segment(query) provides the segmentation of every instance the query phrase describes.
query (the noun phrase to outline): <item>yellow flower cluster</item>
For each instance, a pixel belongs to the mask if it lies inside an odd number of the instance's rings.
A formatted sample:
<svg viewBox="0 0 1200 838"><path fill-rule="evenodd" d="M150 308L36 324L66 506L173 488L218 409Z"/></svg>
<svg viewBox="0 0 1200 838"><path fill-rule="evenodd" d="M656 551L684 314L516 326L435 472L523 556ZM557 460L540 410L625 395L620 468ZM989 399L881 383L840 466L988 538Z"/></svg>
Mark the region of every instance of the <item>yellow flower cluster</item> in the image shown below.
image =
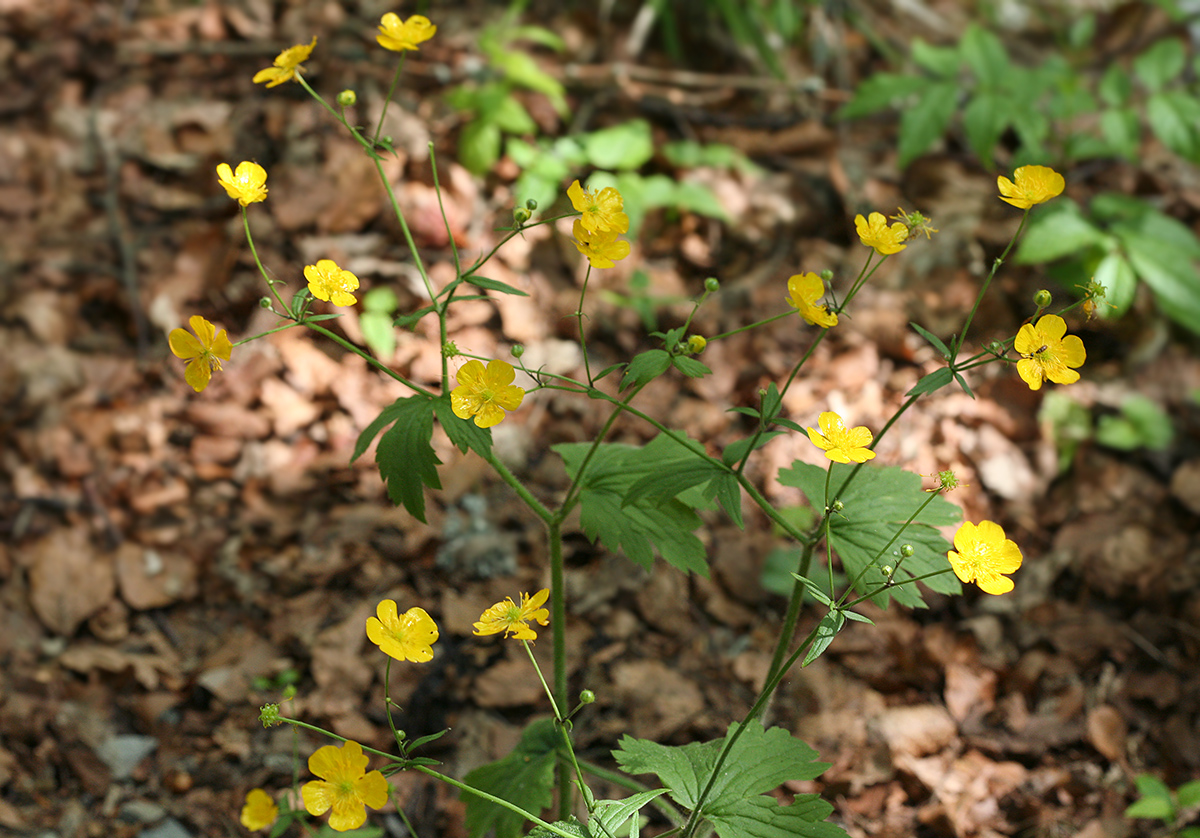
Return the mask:
<svg viewBox="0 0 1200 838"><path fill-rule="evenodd" d="M472 419L479 428L490 428L505 419L505 411L516 410L522 403L526 391L512 384L515 377L514 367L498 359L490 361L486 368L480 360L470 360L461 367L456 376L459 385L451 391L451 407L456 416L462 419Z"/></svg>
<svg viewBox="0 0 1200 838"><path fill-rule="evenodd" d="M627 257L631 249L628 242L617 238L629 229L629 217L624 211L623 197L615 187L606 187L595 193L584 189L576 179L568 189L567 194L575 210L581 213L581 217L573 222L574 245L593 268L611 268L618 261Z"/></svg>
<svg viewBox="0 0 1200 838"><path fill-rule="evenodd" d="M816 305L816 301L826 294L824 283L816 273L809 273L791 276L788 281L788 301L808 323L825 328L836 326L838 322L837 314L828 312L826 305Z"/></svg>
<svg viewBox="0 0 1200 838"><path fill-rule="evenodd" d="M805 429L812 443L823 450L829 460L845 464L850 462L861 463L877 456L869 447L874 439L869 429L862 425L847 429L843 420L836 412L827 411L820 414L818 420L819 431L810 427Z"/></svg>

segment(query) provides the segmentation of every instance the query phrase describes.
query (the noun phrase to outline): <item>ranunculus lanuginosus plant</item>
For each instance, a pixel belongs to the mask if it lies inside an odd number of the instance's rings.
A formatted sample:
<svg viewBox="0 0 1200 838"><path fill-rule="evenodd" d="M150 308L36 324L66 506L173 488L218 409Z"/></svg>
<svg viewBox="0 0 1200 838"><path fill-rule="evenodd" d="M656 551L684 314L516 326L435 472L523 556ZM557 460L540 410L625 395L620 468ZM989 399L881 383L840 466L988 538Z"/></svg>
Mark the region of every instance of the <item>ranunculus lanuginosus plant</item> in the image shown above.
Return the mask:
<svg viewBox="0 0 1200 838"><path fill-rule="evenodd" d="M986 276L958 332L944 339L916 326L945 362L918 382L892 417L878 427L854 423L828 407L794 418L785 415L784 400L793 382L881 264L938 232L920 211L870 212L853 220L865 257L853 278L800 268L779 284L778 309L723 335L701 335L691 330L694 316L720 289L718 278L707 279L682 326L651 334L653 347L594 374L586 341L589 278L635 255L622 195L616 187L588 188L576 179L563 189L562 213L534 219L531 206L516 206L511 226L490 249L469 261L449 236L456 276L440 286L432 279L382 166L391 143L380 132L387 106L372 131L347 112L358 96L344 89L331 104L308 83L306 65L324 61L315 37L284 52L246 83L297 84L352 138L375 168L430 303L402 317L407 325L434 317L441 341L440 381L414 381L330 327L340 309L356 304L361 282L381 283L324 257L300 270L262 264L252 234L255 205L269 200L266 169L252 161L217 166L216 183L239 208L246 240L268 293L263 302L281 321L271 332L300 326L336 343L408 390L361 433L355 458L376 442L375 458L391 499L424 522L427 491L441 488L432 436L436 422L464 456L481 458L545 526L548 585L505 598L480 613L470 643L518 643L529 656L529 676L543 683L551 718L530 725L514 753L457 779L440 772L420 748L445 731L420 731L415 739L395 727L389 687L393 663L414 678L443 651L437 624L421 602L378 601L363 630L385 659L384 702L393 740L383 749L349 741L266 704L260 720L318 731L336 741L311 753L298 807L279 813L276 794L257 788L248 793L240 820L249 829L270 829L278 818L324 817L335 832L358 828L391 798L389 777L402 770L422 772L462 790L471 838L492 830L501 838L520 836L528 821L561 838L577 838L582 820L592 836L627 834L643 806L655 806L683 838L701 834L843 834L824 820L832 807L809 794L784 807L770 793L787 780L813 780L827 767L786 730L762 725L763 712L789 669L809 663L829 647L847 620L871 622L855 608L866 600L918 607L923 585L944 594L961 594L963 582L998 596L1020 584L1021 550L995 521L961 522L950 545L940 529L958 523L962 513L944 497L959 481L947 470L926 487L920 476L891 461L896 449L879 450L898 418L924 395L954 384L971 394L967 373L983 364L1000 363L1032 387L1077 381L1086 352L1046 293L1039 291L1028 319L1012 337L971 351L968 331L984 296L1032 210L1064 190L1063 176L1044 166L1026 166L998 180L999 198L1025 213L1008 248ZM716 506L740 527L745 503L755 506L800 548L794 586L762 689L748 712L710 743L669 746L625 736L612 753L615 764L632 775L657 775L661 784L619 800L597 800L589 787L589 766L574 757L572 730L589 722L587 707L608 685L590 683L574 706L567 689L567 592L563 583L564 533L577 523L584 535L648 568L659 557L682 572L709 573L698 511ZM520 346L476 356L450 334L448 312L462 297L527 293L478 272L508 240L538 225L550 225L576 248L583 279L575 317L584 366L579 378L525 367ZM746 436L730 441L700 440L643 410L641 394L659 376L703 377L712 371L697 357L729 337L789 316L805 346L786 378L762 389L756 402L732 407L749 421ZM604 412L595 439L552 446L566 468L567 488L542 499L494 452L492 429L505 421L525 421L527 404L547 390L558 399L573 397ZM805 529L770 502L745 467L764 443L785 433L806 435L816 450L777 474L780 483L800 489L817 514ZM184 381L199 392L227 365L238 363L237 343L199 314L169 336L172 352L186 362ZM407 55L425 48L439 28L427 18L386 13L373 36L381 49L396 53L398 82ZM652 438L641 447L607 438L621 415L643 423ZM814 598L824 613L817 627L793 644L803 596ZM553 671L543 675L530 645L552 643Z"/></svg>

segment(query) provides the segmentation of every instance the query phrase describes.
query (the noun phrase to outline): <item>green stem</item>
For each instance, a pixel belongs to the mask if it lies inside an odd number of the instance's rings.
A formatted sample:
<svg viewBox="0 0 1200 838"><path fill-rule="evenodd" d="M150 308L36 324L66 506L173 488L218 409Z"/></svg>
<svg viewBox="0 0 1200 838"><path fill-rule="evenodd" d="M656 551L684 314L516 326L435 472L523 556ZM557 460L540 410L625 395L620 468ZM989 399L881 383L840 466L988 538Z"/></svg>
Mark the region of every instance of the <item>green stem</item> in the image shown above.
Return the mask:
<svg viewBox="0 0 1200 838"><path fill-rule="evenodd" d="M401 76L407 53L401 52L389 91L384 101L379 120L371 142L372 149L377 144L382 131L388 106L391 102Z"/></svg>
<svg viewBox="0 0 1200 838"><path fill-rule="evenodd" d="M304 321L303 325L335 342L361 357L368 363L414 391L432 398L433 394L422 386L411 381L372 356L368 353L348 340L325 328L314 323Z"/></svg>
<svg viewBox="0 0 1200 838"><path fill-rule="evenodd" d="M734 745L747 728L748 724L756 718L766 706L771 696L778 687L788 670L811 644L815 638L820 625L813 628L805 639L774 676L768 679L753 705L733 732L726 737L724 746L710 773L708 781L698 797L686 823L682 830L682 835L686 838L694 834L704 804L723 768L726 760Z"/></svg>
<svg viewBox="0 0 1200 838"><path fill-rule="evenodd" d="M963 345L970 326L987 291L999 268L1020 236L1029 218L1030 208L1026 208L1018 229L1000 256L994 262L979 292L961 332L951 347L952 356L949 362L952 368Z"/></svg>
<svg viewBox="0 0 1200 838"><path fill-rule="evenodd" d="M583 307L592 268L589 261L588 269L585 275L585 279L581 291L580 299L575 316L577 320L580 344L583 357L588 385L590 387L595 385L590 370L590 366L586 342L586 338L583 321Z"/></svg>
<svg viewBox="0 0 1200 838"><path fill-rule="evenodd" d="M423 765L412 765L412 769L441 781L464 792L481 798L511 811L563 838L580 838L571 833L530 813L518 806L504 799L475 788Z"/></svg>

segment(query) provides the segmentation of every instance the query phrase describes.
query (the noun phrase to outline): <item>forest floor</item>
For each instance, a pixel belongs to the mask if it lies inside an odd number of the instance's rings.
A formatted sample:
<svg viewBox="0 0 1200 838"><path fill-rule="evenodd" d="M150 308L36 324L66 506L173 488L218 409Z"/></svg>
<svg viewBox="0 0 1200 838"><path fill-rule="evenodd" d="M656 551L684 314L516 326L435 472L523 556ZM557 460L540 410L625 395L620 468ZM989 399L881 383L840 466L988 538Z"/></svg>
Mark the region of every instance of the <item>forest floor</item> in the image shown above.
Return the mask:
<svg viewBox="0 0 1200 838"><path fill-rule="evenodd" d="M275 326L234 204L217 185L215 165L254 159L269 171L270 198L249 212L259 258L294 291L305 263L332 257L371 287L394 287L402 313L422 306L420 286L368 159L294 83L270 90L249 81L282 48L320 36L308 78L327 97L354 86L362 119L375 118L393 70L373 40L379 4L233 2L124 4L7 0L0 26L0 334L6 349L0 381L0 834L167 838L245 834L237 816L249 788L281 791L293 782L293 733L258 724L258 708L297 681L289 713L374 747L388 747L383 658L362 632L379 599L425 607L442 629L433 662L392 666L391 692L410 737L450 728L428 751L454 777L508 753L524 725L549 709L518 645L472 636L471 625L491 602L548 584L542 526L479 459L436 435L443 491L429 496L427 524L392 506L370 455L349 463L359 432L404 390L349 354L296 328L241 347L201 395L190 390L165 335L199 313L239 339ZM926 594L928 610L868 610L878 625L852 624L822 658L784 682L770 718L815 747L831 769L785 791L822 793L851 836L1150 835L1149 822L1124 819L1137 773L1150 772L1174 787L1200 775L1200 420L1196 348L1141 299L1120 322L1071 320L1089 355L1070 396L1094 415L1113 414L1126 394L1141 393L1168 409L1177 433L1168 451L1123 453L1085 441L1065 463L1039 412L1043 397L998 363L971 379L976 398L948 388L920 401L881 444L877 461L926 475L952 468L966 485L949 496L969 521L998 520L1026 556L1010 596ZM941 232L886 261L787 393L783 413L804 426L832 408L856 425L883 426L918 379L941 364L908 321L945 336L959 325L1021 215L996 197L995 174L948 150L896 170L894 119L835 124L829 116L847 95L832 88L795 102L732 71L683 80L653 50L630 55L628 25L541 3L542 21L567 41L563 54L532 48L537 61L565 82L576 120L567 125L535 94L522 99L548 135L647 118L657 143L681 137L742 149L757 169L653 167L711 188L729 213L728 223L687 212L648 214L630 258L591 277L586 325L595 370L651 347L643 317L657 328L681 325L708 275L721 279L721 294L698 311L692 331L711 336L786 310L786 278L810 269L852 278L868 255L853 233L855 213L919 208ZM599 696L574 726L581 755L602 763L623 733L673 744L716 738L753 703L787 599L761 583L767 555L784 544L763 516L748 513L744 530L713 512L702 530L713 574L687 576L661 562L648 571L574 533L566 542L571 685ZM453 242L470 257L491 247L518 202L511 160L479 180L452 161L462 120L442 94L470 71L491 5L462 3L437 12L438 35L410 57L388 128L399 152L386 165L436 284L454 277L427 146L434 143ZM503 247L486 274L530 293L462 304L451 316L450 338L473 354L500 358L521 342L528 366L581 375L575 310L585 269L562 227L541 226ZM756 404L759 388L784 380L816 331L794 317L709 345L708 378L660 377L638 403L650 414L717 446L745 432L732 406ZM591 439L606 417L602 403L543 391L494 429L496 450L538 496L555 497L567 483L553 444ZM1150 143L1143 161L1064 172L1076 200L1104 189L1156 196L1157 205L1195 225L1200 196L1175 159ZM1005 264L974 322L976 343L1014 335L1043 285L1070 299L1035 269ZM392 780L421 836L465 836L463 804L451 789L405 773ZM794 461L824 462L806 438L788 433L763 448L749 472L776 505L802 503L774 474ZM389 365L429 387L440 381L439 337L430 317L399 337ZM868 43L849 29L837 49L856 79L871 60ZM899 40L920 33L921 21L893 9L884 25ZM620 421L611 439L644 443L649 428ZM361 343L358 306L330 327ZM1137 22L1112 18L1112 38L1138 39ZM404 835L390 806L370 822ZM1029 48L1050 48L1043 32L1026 31ZM301 756L324 742L301 734ZM535 648L548 661L550 627ZM802 634L822 616L806 608Z"/></svg>

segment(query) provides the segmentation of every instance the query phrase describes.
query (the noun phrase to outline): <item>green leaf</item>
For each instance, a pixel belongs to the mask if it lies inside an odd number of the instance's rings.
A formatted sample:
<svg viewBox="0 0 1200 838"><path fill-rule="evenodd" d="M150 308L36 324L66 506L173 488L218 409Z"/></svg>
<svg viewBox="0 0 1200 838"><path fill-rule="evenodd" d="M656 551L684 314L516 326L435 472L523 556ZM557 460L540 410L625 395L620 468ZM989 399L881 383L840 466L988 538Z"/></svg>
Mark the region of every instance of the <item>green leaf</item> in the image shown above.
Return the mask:
<svg viewBox="0 0 1200 838"><path fill-rule="evenodd" d="M1165 799L1155 797L1141 799L1128 806L1124 812L1125 818L1143 818L1160 820L1169 823L1175 819L1175 810L1169 798Z"/></svg>
<svg viewBox="0 0 1200 838"><path fill-rule="evenodd" d="M881 556L881 551L907 520L930 495L922 491L920 476L899 467L863 466L846 490L838 495L844 507L830 518L830 543L851 579L860 578L857 590L863 592L876 589L886 581L881 565L897 565L899 545L911 544L915 551L894 571L893 580L899 582L949 568L947 552L951 547L936 528L955 524L961 519L961 509L941 497L935 497ZM824 509L826 473L824 468L795 461L790 469L780 470L778 477L780 484L801 488L815 510ZM907 607L925 607L916 585L906 584L886 588L875 600L885 606L889 597ZM961 592L961 585L952 573L944 573L921 581L935 591L951 594ZM830 483L831 491L838 493L855 466L834 463Z"/></svg>
<svg viewBox="0 0 1200 838"><path fill-rule="evenodd" d="M859 85L849 103L839 110L837 116L838 120L848 120L857 118L904 105L906 101L927 87L928 80L921 76L885 73L878 73L871 76Z"/></svg>
<svg viewBox="0 0 1200 838"><path fill-rule="evenodd" d="M1200 805L1200 780L1194 780L1181 785L1176 791L1176 796L1178 804L1181 808L1189 808Z"/></svg>
<svg viewBox="0 0 1200 838"><path fill-rule="evenodd" d="M1109 106L1113 108L1118 108L1125 105L1129 100L1132 93L1132 81L1128 73L1119 63L1114 62L1109 64L1098 85L1098 92L1102 100Z"/></svg>
<svg viewBox="0 0 1200 838"><path fill-rule="evenodd" d="M922 377L917 383L905 396L911 396L934 392L950 383L953 378L953 373L947 366L936 370Z"/></svg>
<svg viewBox="0 0 1200 838"><path fill-rule="evenodd" d="M527 727L513 752L504 758L471 771L462 779L466 784L517 805L529 812L539 813L551 805L556 751L561 738L552 719L541 719L533 722ZM522 834L523 818L518 814L464 790L459 797L466 802L465 824L470 838L479 838L494 827L496 838L517 838Z"/></svg>
<svg viewBox="0 0 1200 838"><path fill-rule="evenodd" d="M781 431L770 431L759 434L756 440L753 436L732 442L722 451L722 461L727 465L732 466L741 461L747 454L753 441L754 445L753 451L759 449L775 437L782 435Z"/></svg>
<svg viewBox="0 0 1200 838"><path fill-rule="evenodd" d="M458 143L458 157L463 166L478 177L487 173L499 158L501 147L501 129L494 121L477 118L468 123L461 131Z"/></svg>
<svg viewBox="0 0 1200 838"><path fill-rule="evenodd" d="M915 104L901 114L898 162L902 169L926 151L940 138L944 135L957 108L960 88L958 82L940 82L929 84L924 88Z"/></svg>
<svg viewBox="0 0 1200 838"><path fill-rule="evenodd" d="M380 439L376 452L376 461L392 502L397 505L403 505L413 517L425 524L424 486L441 489L436 467L441 464L431 444L434 401L424 396L412 396L398 401L384 411L395 411L395 423ZM364 447L363 440L374 425L374 421L360 436L358 447Z"/></svg>
<svg viewBox="0 0 1200 838"><path fill-rule="evenodd" d="M910 321L910 326L931 344L941 355L947 361L951 356L951 352L945 344L939 337L928 331L915 322Z"/></svg>
<svg viewBox="0 0 1200 838"><path fill-rule="evenodd" d="M1200 102L1185 91L1174 90L1155 93L1149 99L1146 106L1147 119L1155 135L1171 150L1185 159L1196 161L1200 156L1200 142L1197 135L1197 124L1200 119Z"/></svg>
<svg viewBox="0 0 1200 838"><path fill-rule="evenodd" d="M395 350L396 342L394 328L391 315L383 311L377 311L365 310L360 316L360 325L364 340L373 353L380 359L390 359Z"/></svg>
<svg viewBox="0 0 1200 838"><path fill-rule="evenodd" d="M1133 70L1143 84L1152 92L1157 92L1183 71L1186 59L1185 48L1179 39L1171 37L1159 40L1136 58L1133 63Z"/></svg>
<svg viewBox="0 0 1200 838"><path fill-rule="evenodd" d="M666 371L671 365L671 356L663 349L652 349L635 356L628 365L621 383L621 391L632 385L640 386L648 383Z"/></svg>
<svg viewBox="0 0 1200 838"><path fill-rule="evenodd" d="M587 825L589 833L596 838L606 835L615 835L627 821L649 802L666 793L666 788L637 793L621 800L605 800L597 801L592 816Z"/></svg>
<svg viewBox="0 0 1200 838"><path fill-rule="evenodd" d="M959 49L954 47L940 47L931 45L922 39L918 38L913 41L911 49L911 57L915 63L937 76L944 79L956 77L961 62Z"/></svg>
<svg viewBox="0 0 1200 838"><path fill-rule="evenodd" d="M506 133L517 134L536 134L538 130L537 124L522 104L510 94L502 99L490 116L491 121Z"/></svg>
<svg viewBox="0 0 1200 838"><path fill-rule="evenodd" d="M975 396L967 382L959 372L955 370L953 373L954 380L958 383L964 392L974 400Z"/></svg>
<svg viewBox="0 0 1200 838"><path fill-rule="evenodd" d="M476 275L467 275L462 278L465 282L478 288L498 291L507 294L519 296L530 296L525 292L520 290L504 282Z"/></svg>
<svg viewBox="0 0 1200 838"><path fill-rule="evenodd" d="M631 560L647 568L652 567L655 549L673 567L708 576L705 547L693 533L702 522L694 510L706 506L716 487L702 491L693 483L675 496L654 495L649 489L633 501L626 501L634 484L652 475L670 477L667 472L695 462L694 441L689 441L687 449L663 433L641 448L617 444L605 444L598 447L580 483L581 525L586 536L594 542L598 539L611 550L620 550ZM569 475L574 479L592 445L588 442L552 446L563 458Z"/></svg>
<svg viewBox="0 0 1200 838"><path fill-rule="evenodd" d="M1137 277L1132 266L1124 254L1118 249L1103 258L1092 272L1094 279L1105 288L1106 295L1103 303L1097 305L1097 313L1103 318L1120 316L1128 310L1134 300L1137 284Z"/></svg>
<svg viewBox="0 0 1200 838"><path fill-rule="evenodd" d="M433 305L428 305L413 312L397 316L393 321L393 325L400 328L412 330L420 319L436 310Z"/></svg>
<svg viewBox="0 0 1200 838"><path fill-rule="evenodd" d="M653 157L654 147L650 125L646 120L635 119L584 135L581 140L589 162L597 168L612 170L637 170Z"/></svg>
<svg viewBox="0 0 1200 838"><path fill-rule="evenodd" d="M464 453L469 449L486 458L490 454L492 443L492 436L490 428L481 428L471 419L462 419L453 412L450 393L446 392L434 400L435 412L439 422L452 442Z"/></svg>
<svg viewBox="0 0 1200 838"><path fill-rule="evenodd" d="M691 181L683 181L676 184L674 199L674 205L678 210L691 212L727 222L731 220L727 211L711 187L703 183Z"/></svg>
<svg viewBox="0 0 1200 838"><path fill-rule="evenodd" d="M698 378L712 374L712 370L703 363L692 357L684 355L676 355L671 357L671 363L677 370L686 376L692 378Z"/></svg>
<svg viewBox="0 0 1200 838"><path fill-rule="evenodd" d="M1196 282L1197 264L1200 259L1200 242L1186 226L1174 219L1152 210L1148 210L1133 223L1124 222L1113 225L1112 232L1120 238L1131 265L1140 278L1150 286L1163 313L1196 334L1200 334L1200 283Z"/></svg>
<svg viewBox="0 0 1200 838"><path fill-rule="evenodd" d="M959 52L974 74L980 84L989 87L999 86L1009 74L1011 69L1009 58L1000 37L973 23L968 26L961 39Z"/></svg>
<svg viewBox="0 0 1200 838"><path fill-rule="evenodd" d="M1105 445L1123 450L1131 450L1142 447L1158 451L1169 449L1174 437L1174 427L1168 414L1156 402L1142 395L1135 394L1127 397L1121 404L1122 417L1100 416L1096 436L1097 441Z"/></svg>
<svg viewBox="0 0 1200 838"><path fill-rule="evenodd" d="M832 811L832 806L814 794L797 794L791 806L782 806L767 793L789 780L813 780L829 766L816 760L816 752L781 728L763 729L761 723L753 720L735 742L709 794L700 808L700 814L711 822L720 838L781 838L798 835L814 838L846 838L839 827L823 821ZM688 809L696 808L702 790L706 787L727 738L732 737L737 725L731 725L725 739L671 747L625 735L612 755L626 772L633 774L655 773L668 788L671 798Z"/></svg>
<svg viewBox="0 0 1200 838"><path fill-rule="evenodd" d="M1062 200L1043 208L1032 216L1029 226L1020 242L1015 261L1025 264L1041 263L1055 260L1086 249L1104 244L1106 240L1104 233L1084 216L1078 205L1070 200Z"/></svg>
<svg viewBox="0 0 1200 838"><path fill-rule="evenodd" d="M1100 114L1100 125L1105 141L1118 153L1130 161L1136 160L1140 148L1141 134L1141 123L1136 109L1123 107L1106 110Z"/></svg>
<svg viewBox="0 0 1200 838"><path fill-rule="evenodd" d="M840 610L830 610L818 624L816 633L812 642L803 659L801 666L806 667L827 649L843 626L845 621L843 614Z"/></svg>
<svg viewBox="0 0 1200 838"><path fill-rule="evenodd" d="M1008 115L1014 107L1014 102L1008 95L988 92L979 92L968 104L963 113L963 125L968 145L986 167L991 169L993 162L993 152L1009 123Z"/></svg>
<svg viewBox="0 0 1200 838"><path fill-rule="evenodd" d="M567 110L563 85L551 75L542 69L533 56L518 50L504 50L493 52L491 57L497 69L506 75L507 81L546 95L557 112L562 116Z"/></svg>

